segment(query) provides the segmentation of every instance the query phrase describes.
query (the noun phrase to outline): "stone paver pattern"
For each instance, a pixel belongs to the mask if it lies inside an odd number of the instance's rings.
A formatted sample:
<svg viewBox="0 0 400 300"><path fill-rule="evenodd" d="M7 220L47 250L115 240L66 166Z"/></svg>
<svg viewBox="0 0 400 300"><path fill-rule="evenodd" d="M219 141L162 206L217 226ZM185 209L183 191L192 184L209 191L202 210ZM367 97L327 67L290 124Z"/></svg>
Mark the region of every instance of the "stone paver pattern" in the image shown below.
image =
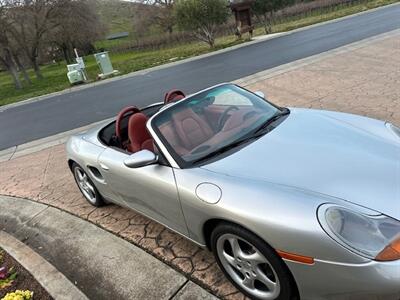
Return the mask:
<svg viewBox="0 0 400 300"><path fill-rule="evenodd" d="M57 207L89 221L139 246L168 264L176 268L201 285L221 297L227 299L243 299L246 298L230 284L219 269L211 253L200 248L157 223L133 211L113 205L100 208L93 207L84 200L75 184L65 160L64 144L54 147L0 164L0 194L30 199ZM385 120L400 124L400 37L396 36L382 40L359 49L334 56L267 78L261 78L256 82L245 85L251 91L261 90L276 104L284 106L333 110L358 114Z"/></svg>
<svg viewBox="0 0 400 300"><path fill-rule="evenodd" d="M357 114L388 121L400 125L400 32L393 37L381 40L355 50L321 60L264 80L260 80L247 86L250 90L262 90L268 98L276 104L284 106L331 110Z"/></svg>

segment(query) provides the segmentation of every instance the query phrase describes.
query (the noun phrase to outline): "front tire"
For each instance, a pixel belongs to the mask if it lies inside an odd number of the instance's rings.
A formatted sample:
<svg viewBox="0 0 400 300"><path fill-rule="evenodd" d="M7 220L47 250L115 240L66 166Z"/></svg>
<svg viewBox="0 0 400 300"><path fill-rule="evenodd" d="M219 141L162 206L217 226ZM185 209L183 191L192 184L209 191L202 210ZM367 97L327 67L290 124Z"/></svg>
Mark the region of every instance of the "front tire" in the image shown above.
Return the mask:
<svg viewBox="0 0 400 300"><path fill-rule="evenodd" d="M263 300L289 300L298 299L297 294L297 287L289 270L281 258L276 254L275 250L268 245L261 239L249 231L237 225L226 223L222 223L215 228L211 235L211 247L218 264L229 280L244 294L252 299Z"/></svg>
<svg viewBox="0 0 400 300"><path fill-rule="evenodd" d="M74 162L71 167L71 169L73 173L75 181L78 186L78 187L85 198L90 204L96 207L100 207L105 205L105 203L102 197L95 186L93 182L81 166Z"/></svg>

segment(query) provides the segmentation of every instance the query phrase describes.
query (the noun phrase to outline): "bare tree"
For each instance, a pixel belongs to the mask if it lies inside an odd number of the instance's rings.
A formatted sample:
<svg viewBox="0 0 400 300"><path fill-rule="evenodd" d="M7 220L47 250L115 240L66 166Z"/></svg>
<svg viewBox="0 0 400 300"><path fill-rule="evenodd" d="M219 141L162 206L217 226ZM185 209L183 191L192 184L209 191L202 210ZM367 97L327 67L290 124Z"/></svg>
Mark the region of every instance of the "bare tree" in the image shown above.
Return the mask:
<svg viewBox="0 0 400 300"><path fill-rule="evenodd" d="M30 79L25 69L26 63L30 64L33 68L38 79L42 79L43 77L40 71L39 62L39 56L42 54L50 53L51 46L57 45L63 52L67 62L72 61L73 55L73 48L76 47L83 49L94 48L93 44L104 31L104 27L100 22L94 6L94 0L84 0L80 1L72 0L0 0L0 62L9 72L13 78L16 88L23 88L19 76L19 70L23 76L24 80L27 84L31 83Z"/></svg>
<svg viewBox="0 0 400 300"><path fill-rule="evenodd" d="M18 71L14 61L10 41L7 34L7 30L9 27L6 18L6 11L7 7L0 1L0 62L10 74L12 76L14 83L16 89L22 89L22 84L19 78Z"/></svg>
<svg viewBox="0 0 400 300"><path fill-rule="evenodd" d="M11 51L8 47L1 45L0 46L0 61L3 66L8 70L13 79L14 83L16 89L22 89L22 84L19 78L18 72L12 57ZM0 40L0 45L3 41Z"/></svg>
<svg viewBox="0 0 400 300"><path fill-rule="evenodd" d="M30 85L32 82L26 70L26 68L24 64L22 58L24 56L20 53L22 52L18 50L17 47L13 46L13 58L18 68L18 70L22 73L24 80L26 84Z"/></svg>
<svg viewBox="0 0 400 300"><path fill-rule="evenodd" d="M151 11L151 15L148 16L152 22L156 24L164 31L169 33L173 33L173 28L176 23L174 12L174 8L175 0L140 0L141 3L153 6L155 8ZM141 11L145 11L145 8L141 7L143 9L139 8L139 12Z"/></svg>
<svg viewBox="0 0 400 300"><path fill-rule="evenodd" d="M176 13L179 26L183 29L192 31L195 37L200 40L209 44L211 48L215 46L215 35L218 26L226 22L229 14L226 1L224 0L178 0L176 6Z"/></svg>
<svg viewBox="0 0 400 300"><path fill-rule="evenodd" d="M59 16L59 8L67 2L66 0L8 0L8 16L11 21L12 19L12 33L13 37L30 62L38 79L44 78L40 71L39 62L39 55L41 47L47 33L60 25L58 18Z"/></svg>
<svg viewBox="0 0 400 300"><path fill-rule="evenodd" d="M62 52L67 63L73 62L73 49L78 48L84 50L94 49L93 43L104 34L105 28L104 24L100 20L95 8L93 1L89 0L84 0L82 1L70 1L64 5L59 10L59 18L58 20L60 24L57 28L51 31L50 36L51 42L57 45Z"/></svg>
<svg viewBox="0 0 400 300"><path fill-rule="evenodd" d="M145 4L142 4L137 6L133 14L133 31L135 32L135 36L139 39L143 37L148 33L149 29L153 24L152 18L153 12L153 7Z"/></svg>

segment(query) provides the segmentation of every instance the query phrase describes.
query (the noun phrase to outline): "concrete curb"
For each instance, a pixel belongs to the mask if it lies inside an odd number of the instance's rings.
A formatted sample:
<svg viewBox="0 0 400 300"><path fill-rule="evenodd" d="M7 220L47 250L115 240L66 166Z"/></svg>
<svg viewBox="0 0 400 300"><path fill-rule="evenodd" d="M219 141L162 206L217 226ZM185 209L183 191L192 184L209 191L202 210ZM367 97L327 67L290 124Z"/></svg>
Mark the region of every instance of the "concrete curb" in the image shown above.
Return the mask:
<svg viewBox="0 0 400 300"><path fill-rule="evenodd" d="M392 31L375 36L353 43L315 55L260 72L234 81L234 83L244 86L247 86L268 78L274 77L307 65L341 54L359 49L365 47L378 41L386 39L400 34L400 28ZM78 128L41 139L24 144L16 146L0 151L0 163L6 161L42 150L54 146L65 143L69 136L78 133L83 132L99 124L111 121L113 118L104 120Z"/></svg>
<svg viewBox="0 0 400 300"><path fill-rule="evenodd" d="M24 267L54 299L64 300L75 299L87 300L88 298L73 284L51 264L23 243L12 236L3 231L0 231L0 246L10 255Z"/></svg>
<svg viewBox="0 0 400 300"><path fill-rule="evenodd" d="M76 91L82 90L109 83L116 81L125 79L139 75L144 75L153 71L159 70L204 58L216 55L263 42L267 40L276 38L310 29L315 27L337 22L368 13L394 6L400 5L400 3L393 3L391 4L382 6L357 13L334 19L314 24L289 31L267 35L257 36L253 38L253 40L219 50L193 57L188 58L174 62L169 63L138 71L96 82L74 87L60 91L28 99L15 103L0 106L0 112L3 112L9 109L23 105L40 101L56 96L66 94L72 93Z"/></svg>
<svg viewBox="0 0 400 300"><path fill-rule="evenodd" d="M74 291L71 292L67 284L62 294L54 288L54 295L48 291L55 299L110 299L115 296L119 299L197 299L214 300L219 299L201 287L188 279L184 275L147 252L142 248L106 230L91 222L56 207L27 199L0 195L0 229L0 246L14 257L14 253L18 253L19 249L28 248L28 259L19 261L19 256L15 256L16 260L28 270L42 284L43 280L54 281L52 273L46 272L38 279L34 273L35 269L41 269L37 263L30 261L34 254L41 259L40 254L48 261L52 261L64 275L57 271L61 275L69 278L87 294L88 298L81 293L84 298L75 297ZM38 255L20 240L37 250ZM44 281L43 286L47 291L46 285ZM78 289L70 282L69 284Z"/></svg>

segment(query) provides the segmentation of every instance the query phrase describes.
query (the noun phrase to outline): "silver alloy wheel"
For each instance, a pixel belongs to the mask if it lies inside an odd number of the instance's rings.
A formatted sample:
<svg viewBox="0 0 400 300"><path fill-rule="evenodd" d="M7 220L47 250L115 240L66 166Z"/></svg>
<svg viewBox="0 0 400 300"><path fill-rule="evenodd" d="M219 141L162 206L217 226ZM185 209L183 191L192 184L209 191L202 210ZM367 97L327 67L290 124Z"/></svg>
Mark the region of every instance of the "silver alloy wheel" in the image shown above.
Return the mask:
<svg viewBox="0 0 400 300"><path fill-rule="evenodd" d="M261 253L258 249L249 242L238 236L233 234L223 234L218 238L216 247L217 249L217 254L225 270L238 285L249 294L260 299L270 300L275 299L280 295L280 283L277 275L274 269L267 259Z"/></svg>
<svg viewBox="0 0 400 300"><path fill-rule="evenodd" d="M80 167L76 167L74 170L74 174L79 188L85 197L90 203L95 204L97 199L96 198L96 194L95 189L91 182L88 180L88 176L87 175Z"/></svg>

